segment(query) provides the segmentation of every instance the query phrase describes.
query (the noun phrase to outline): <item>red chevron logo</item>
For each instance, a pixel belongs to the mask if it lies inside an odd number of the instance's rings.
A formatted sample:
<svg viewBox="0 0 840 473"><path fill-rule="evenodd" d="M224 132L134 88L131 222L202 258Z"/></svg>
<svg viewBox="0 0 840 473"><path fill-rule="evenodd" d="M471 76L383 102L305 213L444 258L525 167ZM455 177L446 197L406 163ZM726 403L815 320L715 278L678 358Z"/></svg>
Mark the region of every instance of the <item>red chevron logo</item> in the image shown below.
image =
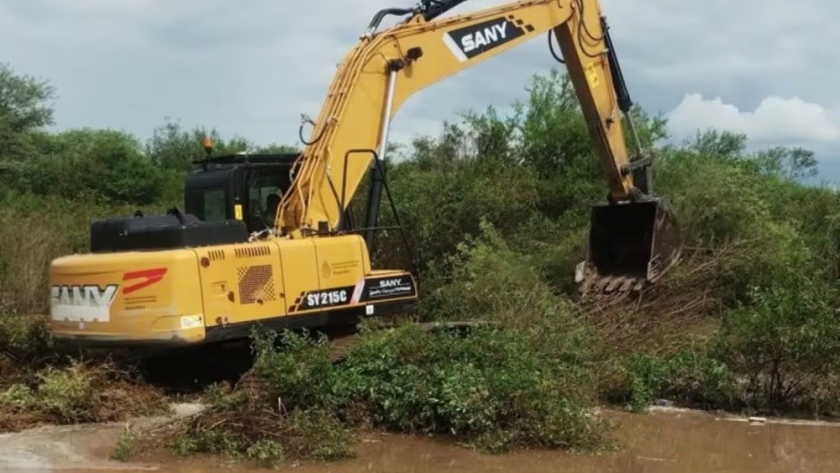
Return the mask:
<svg viewBox="0 0 840 473"><path fill-rule="evenodd" d="M144 280L133 285L124 287L121 292L127 295L157 283L162 280L168 270L167 268L163 267L161 268L157 268L124 273L123 281L128 281L136 279L144 278Z"/></svg>

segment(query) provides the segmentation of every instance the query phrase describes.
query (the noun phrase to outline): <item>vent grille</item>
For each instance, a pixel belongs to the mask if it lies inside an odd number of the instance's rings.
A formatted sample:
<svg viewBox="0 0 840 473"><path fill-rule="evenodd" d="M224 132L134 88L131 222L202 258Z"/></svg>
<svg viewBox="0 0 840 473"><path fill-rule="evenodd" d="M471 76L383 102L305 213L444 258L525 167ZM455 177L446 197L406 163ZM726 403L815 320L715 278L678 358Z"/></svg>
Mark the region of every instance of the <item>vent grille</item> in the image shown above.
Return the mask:
<svg viewBox="0 0 840 473"><path fill-rule="evenodd" d="M250 245L248 246L235 248L235 254L237 258L247 258L265 256L270 256L270 249L267 245L257 246Z"/></svg>
<svg viewBox="0 0 840 473"><path fill-rule="evenodd" d="M223 250L212 250L208 252L208 256L211 261L225 260L225 254Z"/></svg>
<svg viewBox="0 0 840 473"><path fill-rule="evenodd" d="M273 270L271 264L259 265L237 268L238 278L239 294L240 304L252 304L260 300L267 302L276 300L275 288L273 281Z"/></svg>

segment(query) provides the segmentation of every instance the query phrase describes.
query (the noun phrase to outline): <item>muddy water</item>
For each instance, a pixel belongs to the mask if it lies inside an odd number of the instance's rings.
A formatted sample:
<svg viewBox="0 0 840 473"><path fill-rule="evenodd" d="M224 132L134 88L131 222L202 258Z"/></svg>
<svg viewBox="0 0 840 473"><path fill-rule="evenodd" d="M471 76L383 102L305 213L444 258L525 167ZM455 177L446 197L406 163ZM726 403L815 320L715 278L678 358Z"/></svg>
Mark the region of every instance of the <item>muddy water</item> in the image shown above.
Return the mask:
<svg viewBox="0 0 840 473"><path fill-rule="evenodd" d="M623 447L620 451L599 455L575 455L558 452L524 452L501 456L483 455L456 447L425 441L389 437L365 445L359 458L339 465L301 468L297 471L317 473L406 472L428 473L447 472L496 472L633 473L690 473L807 472L811 473L840 472L840 428L773 424L755 425L727 420L717 420L705 414L658 413L649 415L614 415L618 427L617 436Z"/></svg>
<svg viewBox="0 0 840 473"><path fill-rule="evenodd" d="M759 425L730 419L718 419L708 414L688 412L659 412L645 415L609 414L617 424L616 437L622 446L618 451L597 455L576 455L559 452L531 451L505 455L486 455L433 440L387 435L365 435L359 447L359 458L337 463L291 467L285 470L303 473L368 473L509 472L536 473L561 471L567 473L777 473L799 472L818 473L840 472L840 425L801 425L771 422ZM115 439L114 430L110 433L78 434L70 438L48 438L43 435L30 439L48 447L31 446L25 449L26 438L17 443L17 457L8 462L9 439L0 439L0 471L73 471L89 473L103 470L181 472L231 472L258 471L218 463L211 460L166 460L161 464L143 464L127 465L105 461L110 441ZM48 448L47 452L36 453L39 448ZM79 460L87 455L87 464Z"/></svg>

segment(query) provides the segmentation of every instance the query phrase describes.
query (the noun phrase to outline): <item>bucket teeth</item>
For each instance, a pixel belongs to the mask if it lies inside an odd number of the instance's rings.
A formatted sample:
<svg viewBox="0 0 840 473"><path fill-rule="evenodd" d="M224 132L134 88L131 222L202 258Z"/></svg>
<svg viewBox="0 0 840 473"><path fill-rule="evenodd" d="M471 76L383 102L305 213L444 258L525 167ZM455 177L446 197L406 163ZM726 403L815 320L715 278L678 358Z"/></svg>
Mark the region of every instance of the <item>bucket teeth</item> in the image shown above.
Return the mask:
<svg viewBox="0 0 840 473"><path fill-rule="evenodd" d="M650 284L643 278L607 276L599 277L590 274L580 286L580 293L585 294L627 294L641 291Z"/></svg>
<svg viewBox="0 0 840 473"><path fill-rule="evenodd" d="M600 275L593 269L591 265L581 264L579 269L582 273L578 282L580 293L586 295L606 295L610 294L614 295L638 293L654 283L642 277L617 276L607 275Z"/></svg>

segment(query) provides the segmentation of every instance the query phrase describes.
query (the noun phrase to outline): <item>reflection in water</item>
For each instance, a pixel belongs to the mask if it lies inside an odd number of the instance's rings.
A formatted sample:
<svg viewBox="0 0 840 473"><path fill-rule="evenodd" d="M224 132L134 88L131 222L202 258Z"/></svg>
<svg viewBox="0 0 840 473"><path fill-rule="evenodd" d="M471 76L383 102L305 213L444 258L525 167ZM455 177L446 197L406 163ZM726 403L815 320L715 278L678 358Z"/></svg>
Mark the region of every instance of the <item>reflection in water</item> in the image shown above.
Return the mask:
<svg viewBox="0 0 840 473"><path fill-rule="evenodd" d="M620 443L620 450L599 455L575 455L561 452L527 451L504 455L485 455L461 447L426 439L376 434L364 435L357 459L335 463L310 465L286 469L302 473L371 473L378 472L401 473L490 472L553 473L561 471L565 473L784 473L800 472L817 473L840 472L840 429L835 426L812 426L775 424L753 425L743 422L720 420L702 413L656 413L648 415L614 413L609 415L616 423L616 438ZM212 463L191 460L161 466L158 471L167 472L244 472L246 468L214 467Z"/></svg>

